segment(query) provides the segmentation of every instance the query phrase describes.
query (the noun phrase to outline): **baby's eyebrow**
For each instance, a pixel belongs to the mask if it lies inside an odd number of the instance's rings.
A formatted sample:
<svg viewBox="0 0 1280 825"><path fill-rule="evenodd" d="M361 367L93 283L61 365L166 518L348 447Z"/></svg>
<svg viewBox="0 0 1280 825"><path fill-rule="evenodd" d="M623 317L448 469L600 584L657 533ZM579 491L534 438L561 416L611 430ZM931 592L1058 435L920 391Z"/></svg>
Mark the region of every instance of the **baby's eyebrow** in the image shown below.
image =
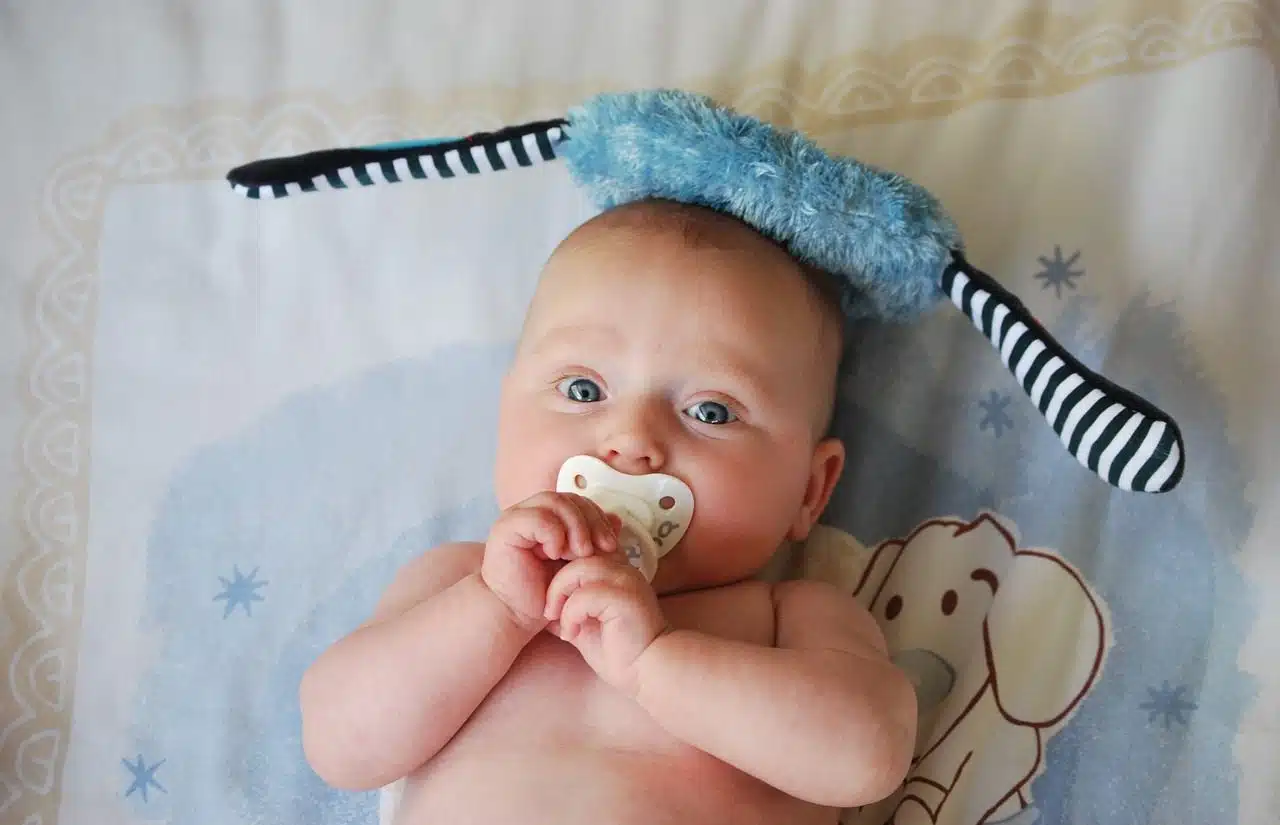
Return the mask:
<svg viewBox="0 0 1280 825"><path fill-rule="evenodd" d="M552 328L535 338L530 346L529 351L536 354L540 354L570 346L577 347L588 347L594 351L604 350L611 351L616 350L619 344L617 331L613 327L600 324L575 324Z"/></svg>
<svg viewBox="0 0 1280 825"><path fill-rule="evenodd" d="M735 394L745 393L754 400L780 392L786 380L785 376L749 357L729 352L712 350L690 357L688 367L691 372L717 384L722 384L734 390ZM744 397L737 400L745 402L749 399Z"/></svg>
<svg viewBox="0 0 1280 825"><path fill-rule="evenodd" d="M723 383L733 386L741 386L751 389L759 389L763 384L761 372L754 370L747 364L732 360L694 359L690 363L690 370L709 379L718 383Z"/></svg>

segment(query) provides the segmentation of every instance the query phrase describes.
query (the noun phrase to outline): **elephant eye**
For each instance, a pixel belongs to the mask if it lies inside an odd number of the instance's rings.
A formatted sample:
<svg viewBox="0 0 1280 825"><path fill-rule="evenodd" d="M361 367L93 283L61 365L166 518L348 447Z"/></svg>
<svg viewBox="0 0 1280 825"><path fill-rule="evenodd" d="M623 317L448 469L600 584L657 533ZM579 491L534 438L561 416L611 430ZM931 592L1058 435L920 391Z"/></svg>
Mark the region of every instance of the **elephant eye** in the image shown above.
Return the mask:
<svg viewBox="0 0 1280 825"><path fill-rule="evenodd" d="M993 595L998 592L999 584L999 580L995 573L988 569L984 568L979 568L971 572L970 577L973 581L980 581L985 583L991 588Z"/></svg>
<svg viewBox="0 0 1280 825"><path fill-rule="evenodd" d="M885 616L887 620L894 620L899 614L903 606L903 601L901 595L894 595L887 601L885 609Z"/></svg>
<svg viewBox="0 0 1280 825"><path fill-rule="evenodd" d="M957 607L958 597L955 590L947 590L943 595L941 602L941 609L944 615L950 616Z"/></svg>

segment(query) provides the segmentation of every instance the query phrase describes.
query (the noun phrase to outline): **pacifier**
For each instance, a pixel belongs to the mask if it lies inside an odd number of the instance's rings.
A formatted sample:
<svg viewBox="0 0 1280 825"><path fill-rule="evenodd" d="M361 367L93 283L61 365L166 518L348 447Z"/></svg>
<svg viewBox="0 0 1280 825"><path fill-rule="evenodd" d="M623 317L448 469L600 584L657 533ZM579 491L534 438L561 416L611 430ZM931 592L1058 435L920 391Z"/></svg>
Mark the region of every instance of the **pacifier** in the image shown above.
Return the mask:
<svg viewBox="0 0 1280 825"><path fill-rule="evenodd" d="M692 491L683 481L665 474L629 475L618 471L594 456L580 455L569 458L560 468L555 491L575 493L590 499L606 512L616 515L621 521L618 550L651 582L656 573L660 559L673 549L686 532L692 516L694 503Z"/></svg>

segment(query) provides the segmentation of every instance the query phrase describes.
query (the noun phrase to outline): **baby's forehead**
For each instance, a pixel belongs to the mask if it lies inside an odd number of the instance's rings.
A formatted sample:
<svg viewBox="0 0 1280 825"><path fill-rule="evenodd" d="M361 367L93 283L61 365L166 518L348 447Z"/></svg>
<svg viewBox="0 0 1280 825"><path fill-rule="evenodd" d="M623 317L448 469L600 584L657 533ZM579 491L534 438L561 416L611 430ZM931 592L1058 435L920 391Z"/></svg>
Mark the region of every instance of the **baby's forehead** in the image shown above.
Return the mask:
<svg viewBox="0 0 1280 825"><path fill-rule="evenodd" d="M634 257L666 252L676 254L723 253L734 257L734 270L751 270L766 277L718 283L721 290L775 294L798 289L805 294L808 304L821 315L821 326L835 328L837 337L843 338L844 321L840 289L834 278L797 260L784 247L733 216L704 207L659 200L648 200L617 207L588 220L561 242L543 275L559 257L592 257L594 266L607 271L611 259L627 261ZM667 283L671 290L685 289L691 284ZM688 267L689 275L696 278L699 267Z"/></svg>
<svg viewBox="0 0 1280 825"><path fill-rule="evenodd" d="M678 296L692 292L712 292L730 305L755 308L755 312L734 318L739 323L758 313L781 320L784 315L825 343L830 339L839 349L844 324L839 295L830 278L793 258L785 248L736 218L708 208L660 200L648 200L609 209L584 223L561 242L542 271L531 310L558 308L573 312L565 303L581 306L615 299L620 277L634 285L638 272L648 295Z"/></svg>
<svg viewBox="0 0 1280 825"><path fill-rule="evenodd" d="M709 208L663 200L644 200L612 208L588 220L567 237L561 246L567 248L589 245L603 238L629 238L695 250L706 248L726 250L735 250L747 247L770 252L775 257L791 259L781 246L738 219Z"/></svg>
<svg viewBox="0 0 1280 825"><path fill-rule="evenodd" d="M535 292L534 304L549 321L563 322L565 315L576 321L601 313L610 317L638 312L674 311L684 318L708 323L752 326L802 323L814 327L819 322L809 316L822 312L794 261L786 257L771 260L754 250L691 248L680 239L668 236L632 238L611 233L609 238L568 250L544 269Z"/></svg>
<svg viewBox="0 0 1280 825"><path fill-rule="evenodd" d="M728 299L736 296L772 301L781 293L799 294L810 290L802 265L779 245L733 217L704 208L666 202L647 201L616 208L585 222L561 243L544 268L537 290L555 293L588 285L591 293L603 299L623 280L642 287L651 294L712 290Z"/></svg>

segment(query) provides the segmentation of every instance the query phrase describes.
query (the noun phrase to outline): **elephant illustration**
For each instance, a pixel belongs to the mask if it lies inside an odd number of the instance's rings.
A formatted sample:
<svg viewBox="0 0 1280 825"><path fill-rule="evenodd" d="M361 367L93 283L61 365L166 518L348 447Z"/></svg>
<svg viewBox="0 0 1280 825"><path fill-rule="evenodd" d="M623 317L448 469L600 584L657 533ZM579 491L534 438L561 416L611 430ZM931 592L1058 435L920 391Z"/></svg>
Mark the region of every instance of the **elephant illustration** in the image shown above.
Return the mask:
<svg viewBox="0 0 1280 825"><path fill-rule="evenodd" d="M1061 728L1099 678L1111 640L1107 613L1103 604L1073 567L1051 551L1019 548L1012 527L994 515L983 514L971 521L941 517L921 524L906 539L885 541L870 551L845 532L827 526L817 529L805 548L800 574L844 586L871 612L883 629L893 660L908 673L916 688L920 719L913 766L900 792L878 804L845 812L845 825L944 823L948 825L1034 821L1030 784L1044 769L1045 743Z"/></svg>

